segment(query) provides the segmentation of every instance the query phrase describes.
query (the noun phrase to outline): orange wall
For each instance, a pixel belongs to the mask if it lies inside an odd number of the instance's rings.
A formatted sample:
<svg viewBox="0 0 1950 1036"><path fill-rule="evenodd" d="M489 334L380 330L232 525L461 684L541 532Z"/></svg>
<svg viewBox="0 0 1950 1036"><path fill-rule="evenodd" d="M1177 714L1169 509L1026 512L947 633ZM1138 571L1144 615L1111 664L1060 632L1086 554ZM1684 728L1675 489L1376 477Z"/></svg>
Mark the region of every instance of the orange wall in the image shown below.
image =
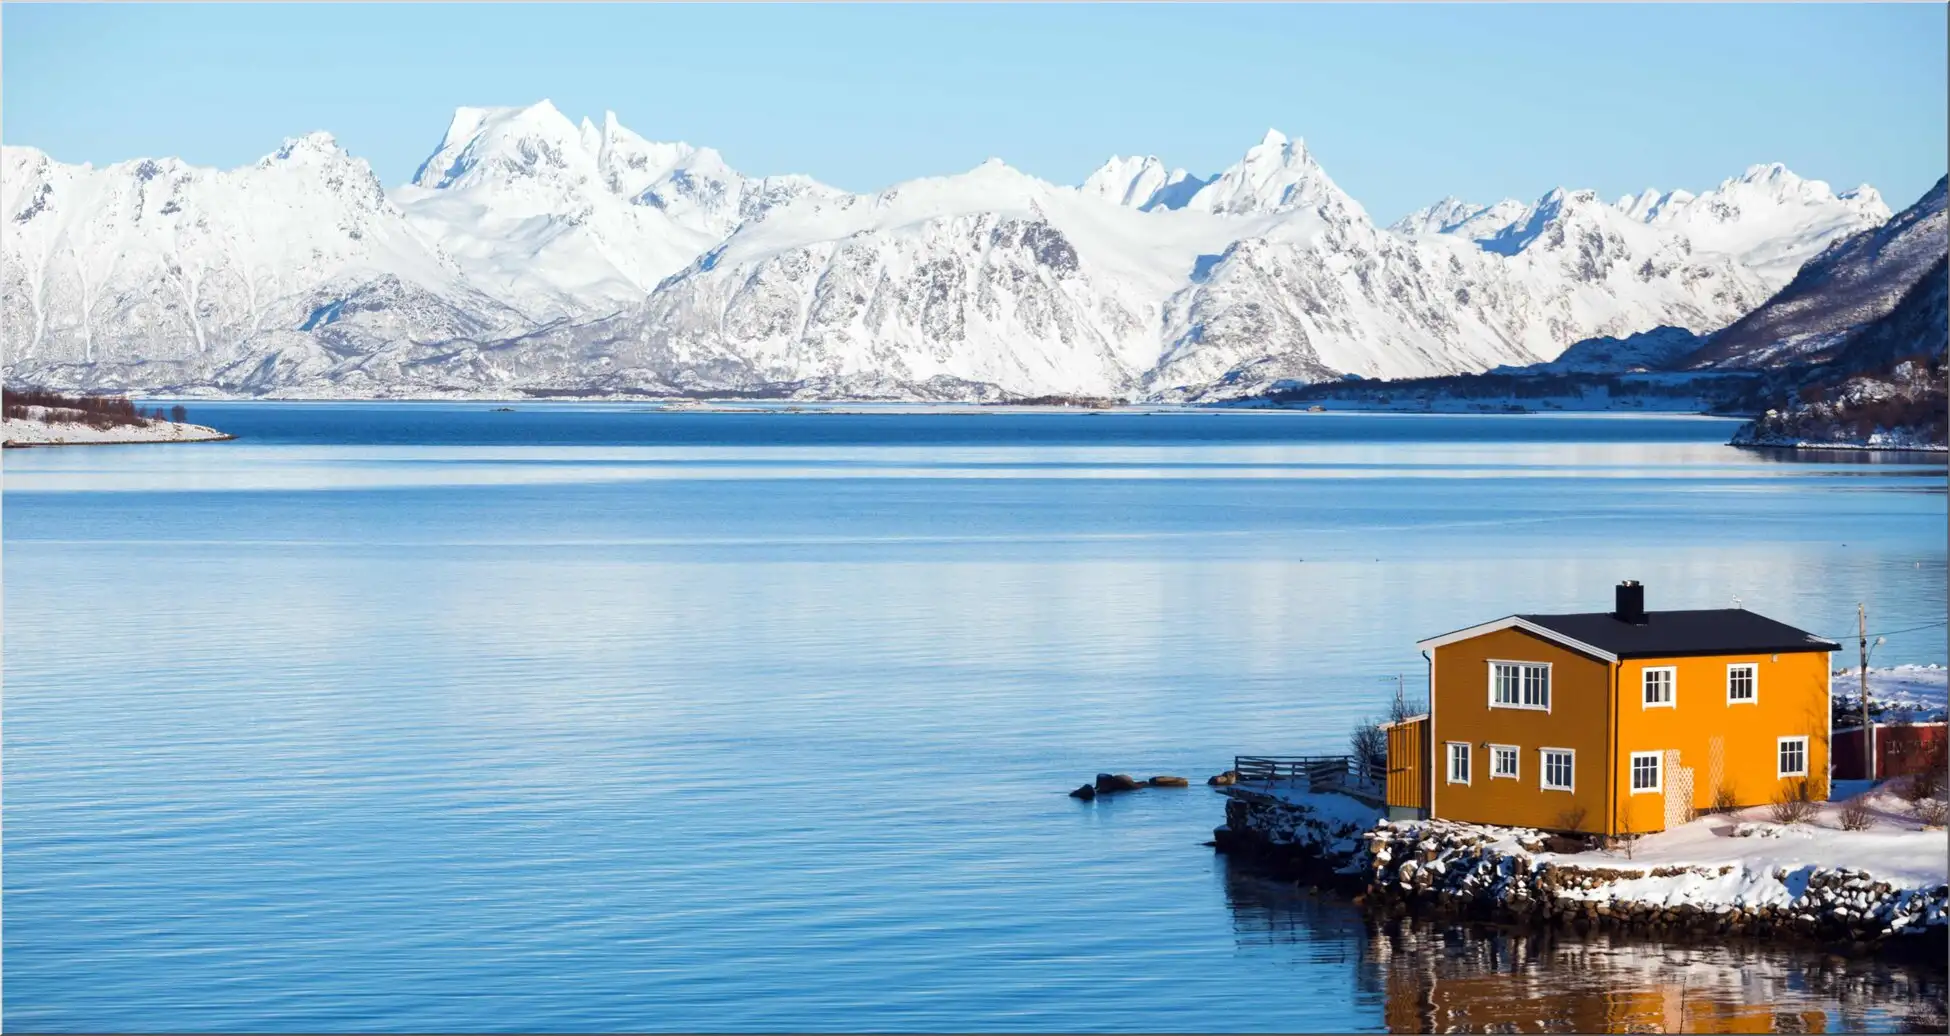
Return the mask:
<svg viewBox="0 0 1950 1036"><path fill-rule="evenodd" d="M1632 832L1658 831L1665 828L1664 794L1630 792L1629 771L1631 752L1678 750L1680 765L1691 769L1695 810L1713 806L1716 781L1730 787L1738 806L1770 803L1789 781L1777 777L1779 736L1808 736L1808 773L1819 797L1826 795L1829 656L1823 652L1626 660L1619 663L1619 743L1615 782L1620 791L1621 823L1628 821ZM1642 674L1646 668L1670 666L1675 670L1674 707L1644 707ZM1754 703L1727 703L1727 665L1750 662L1758 666L1757 694ZM1674 775L1667 766L1663 784L1675 788Z"/></svg>
<svg viewBox="0 0 1950 1036"><path fill-rule="evenodd" d="M1387 736L1389 768L1386 780L1386 801L1389 806L1426 810L1428 787L1427 754L1428 720L1423 718L1395 723L1387 728Z"/></svg>
<svg viewBox="0 0 1950 1036"><path fill-rule="evenodd" d="M1585 815L1576 829L1603 833L1606 821L1611 666L1525 632L1510 628L1433 649L1432 762L1433 816L1470 822L1560 829L1568 827L1569 813L1581 807ZM1490 707L1490 660L1549 663L1552 667L1550 712ZM1575 750L1574 791L1542 790L1542 747ZM1448 741L1467 741L1471 746L1471 784L1463 785L1448 782ZM1519 773L1516 779L1490 777L1491 754L1484 743L1518 746Z"/></svg>

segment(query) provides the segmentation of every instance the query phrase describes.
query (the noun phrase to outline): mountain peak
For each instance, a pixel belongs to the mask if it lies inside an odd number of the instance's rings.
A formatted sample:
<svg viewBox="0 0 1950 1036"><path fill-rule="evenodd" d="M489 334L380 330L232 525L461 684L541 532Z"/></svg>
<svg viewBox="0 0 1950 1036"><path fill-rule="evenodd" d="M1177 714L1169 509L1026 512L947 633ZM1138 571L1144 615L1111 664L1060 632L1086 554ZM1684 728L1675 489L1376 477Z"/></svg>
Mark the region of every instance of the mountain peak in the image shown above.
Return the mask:
<svg viewBox="0 0 1950 1036"><path fill-rule="evenodd" d="M1289 138L1276 130L1269 130L1259 143L1248 149L1242 159L1203 186L1188 200L1188 207L1216 213L1251 214L1313 210L1335 222L1343 222L1358 213L1363 220L1366 213L1333 182L1308 151L1302 138Z"/></svg>
<svg viewBox="0 0 1950 1036"><path fill-rule="evenodd" d="M1434 204L1415 211L1390 226L1390 230L1410 237L1438 234L1454 234L1474 240L1493 235L1527 212L1527 207L1520 202L1509 199L1487 206L1475 204L1450 195Z"/></svg>
<svg viewBox="0 0 1950 1036"><path fill-rule="evenodd" d="M483 179L518 179L547 175L556 170L584 176L593 173L594 157L585 131L592 128L587 121L579 128L546 99L524 107L458 108L439 146L419 168L412 181L415 186L440 189Z"/></svg>
<svg viewBox="0 0 1950 1036"><path fill-rule="evenodd" d="M341 161L356 162L363 165L363 161L351 157L340 147L332 134L324 131L314 131L296 137L286 138L277 151L265 157L258 165L266 167L279 164Z"/></svg>
<svg viewBox="0 0 1950 1036"><path fill-rule="evenodd" d="M1866 208L1882 207L1886 209L1886 202L1878 191L1869 184L1865 183L1842 193L1838 196L1842 200L1856 203Z"/></svg>
<svg viewBox="0 0 1950 1036"><path fill-rule="evenodd" d="M1785 180L1800 180L1781 162L1750 165L1738 179L1741 183L1777 182Z"/></svg>

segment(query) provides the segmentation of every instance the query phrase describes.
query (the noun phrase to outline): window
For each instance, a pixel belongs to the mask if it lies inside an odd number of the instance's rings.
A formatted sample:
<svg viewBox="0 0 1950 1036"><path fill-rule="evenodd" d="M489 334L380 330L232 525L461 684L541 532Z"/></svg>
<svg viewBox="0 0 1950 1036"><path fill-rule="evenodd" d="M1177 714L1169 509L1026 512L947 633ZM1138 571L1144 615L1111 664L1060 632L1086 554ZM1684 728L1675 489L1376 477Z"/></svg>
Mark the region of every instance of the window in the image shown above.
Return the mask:
<svg viewBox="0 0 1950 1036"><path fill-rule="evenodd" d="M1516 746L1491 745L1491 766L1490 777L1495 778L1517 778L1519 774L1519 750Z"/></svg>
<svg viewBox="0 0 1950 1036"><path fill-rule="evenodd" d="M1654 667L1643 670L1643 707L1675 707L1675 688L1676 672L1673 667Z"/></svg>
<svg viewBox="0 0 1950 1036"><path fill-rule="evenodd" d="M1662 787L1661 774L1661 752L1634 752L1630 758L1630 787L1632 793L1651 792L1660 792Z"/></svg>
<svg viewBox="0 0 1950 1036"><path fill-rule="evenodd" d="M1574 751L1566 749L1553 749L1547 748L1541 750L1542 762L1542 788L1546 790L1559 790L1572 791L1574 786Z"/></svg>
<svg viewBox="0 0 1950 1036"><path fill-rule="evenodd" d="M1757 665L1752 663L1729 665L1727 669L1727 700L1729 704L1755 702L1757 698Z"/></svg>
<svg viewBox="0 0 1950 1036"><path fill-rule="evenodd" d="M1778 739L1778 777L1800 776L1806 776L1808 771L1807 760L1807 737L1784 737Z"/></svg>
<svg viewBox="0 0 1950 1036"><path fill-rule="evenodd" d="M1449 742L1448 746L1449 752L1449 761L1448 782L1453 783L1470 784L1470 747L1469 743Z"/></svg>
<svg viewBox="0 0 1950 1036"><path fill-rule="evenodd" d="M1522 708L1549 710L1550 664L1492 661L1491 666L1491 707Z"/></svg>

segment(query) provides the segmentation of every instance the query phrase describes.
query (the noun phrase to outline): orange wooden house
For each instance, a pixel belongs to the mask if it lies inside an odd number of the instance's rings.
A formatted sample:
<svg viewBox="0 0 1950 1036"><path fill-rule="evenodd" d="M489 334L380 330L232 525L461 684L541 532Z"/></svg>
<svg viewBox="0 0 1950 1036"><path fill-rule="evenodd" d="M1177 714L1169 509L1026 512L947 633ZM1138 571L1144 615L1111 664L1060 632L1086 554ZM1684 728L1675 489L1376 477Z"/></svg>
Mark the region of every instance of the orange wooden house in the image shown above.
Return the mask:
<svg viewBox="0 0 1950 1036"><path fill-rule="evenodd" d="M1714 806L1765 804L1803 785L1818 799L1826 797L1830 719L1829 656L1839 645L1743 609L1646 612L1642 585L1620 583L1613 612L1514 615L1418 642L1430 665L1430 711L1389 727L1388 806L1396 818L1431 816L1459 821L1615 836L1661 831Z"/></svg>

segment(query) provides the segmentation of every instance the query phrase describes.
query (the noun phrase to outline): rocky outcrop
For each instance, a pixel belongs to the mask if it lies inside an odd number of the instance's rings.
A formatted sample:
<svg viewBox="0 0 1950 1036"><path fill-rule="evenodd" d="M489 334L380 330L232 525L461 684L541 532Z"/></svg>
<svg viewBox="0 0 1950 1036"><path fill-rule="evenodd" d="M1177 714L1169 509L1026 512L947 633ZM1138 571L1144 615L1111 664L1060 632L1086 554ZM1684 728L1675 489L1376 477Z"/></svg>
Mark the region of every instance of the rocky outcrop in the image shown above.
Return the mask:
<svg viewBox="0 0 1950 1036"><path fill-rule="evenodd" d="M1102 793L1135 790L1141 786L1138 781L1126 774L1099 773L1096 777L1095 784L1095 789L1098 793Z"/></svg>
<svg viewBox="0 0 1950 1036"><path fill-rule="evenodd" d="M1253 862L1281 877L1355 890L1362 825L1326 816L1315 807L1236 787L1226 787L1225 824L1214 831L1214 847L1223 854Z"/></svg>

